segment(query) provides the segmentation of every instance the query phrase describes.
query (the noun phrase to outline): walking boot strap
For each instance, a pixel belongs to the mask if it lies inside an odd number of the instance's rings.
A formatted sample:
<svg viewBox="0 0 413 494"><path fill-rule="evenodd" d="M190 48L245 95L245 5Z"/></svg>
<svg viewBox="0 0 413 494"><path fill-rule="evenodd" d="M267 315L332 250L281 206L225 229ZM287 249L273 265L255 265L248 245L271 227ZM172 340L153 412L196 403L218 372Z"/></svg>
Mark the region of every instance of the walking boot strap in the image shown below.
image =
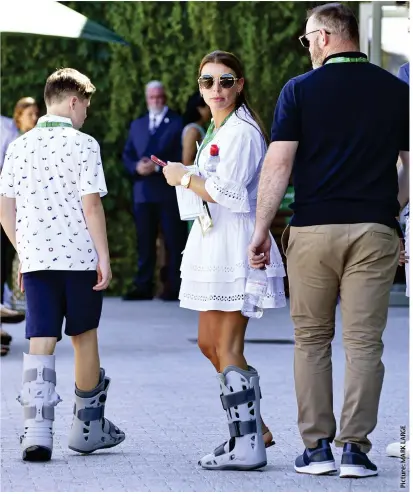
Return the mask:
<svg viewBox="0 0 413 494"><path fill-rule="evenodd" d="M255 389L253 388L248 388L248 389L227 395L221 394L220 396L222 405L224 410L227 410L236 406L248 403L256 400ZM257 433L257 426L255 418L254 420L244 421L233 421L228 424L230 435L232 437L241 437L247 434Z"/></svg>
<svg viewBox="0 0 413 494"><path fill-rule="evenodd" d="M36 396L33 396L32 400L35 400L35 404L30 407L20 394L17 399L24 407L24 419L34 419L40 423L43 419L54 420L55 416L54 408L58 403L62 401L58 395L56 394L55 400L48 405L44 405L43 403L36 403ZM36 370L36 368L26 369L23 373L23 383L29 383L44 384L45 382L49 382L56 386L56 372L52 369L40 365Z"/></svg>

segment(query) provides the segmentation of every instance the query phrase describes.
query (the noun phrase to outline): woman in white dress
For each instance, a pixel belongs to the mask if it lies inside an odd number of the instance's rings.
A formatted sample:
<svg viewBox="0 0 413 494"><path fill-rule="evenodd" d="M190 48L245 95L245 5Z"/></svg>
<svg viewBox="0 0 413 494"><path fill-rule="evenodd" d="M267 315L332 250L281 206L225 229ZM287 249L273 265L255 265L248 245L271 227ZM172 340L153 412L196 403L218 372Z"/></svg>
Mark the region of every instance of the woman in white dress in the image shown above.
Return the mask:
<svg viewBox="0 0 413 494"><path fill-rule="evenodd" d="M217 370L221 389L221 400L227 415L231 438L198 463L206 469L236 469L247 470L261 467L266 464L265 448L273 444L271 433L261 420L259 378L257 371L247 364L244 355L244 341L248 319L241 314L248 271L247 249L254 227L259 175L267 147L265 133L259 119L247 103L244 87L244 76L241 64L232 53L216 51L204 57L200 65L198 82L201 94L211 110L213 119L196 158L199 174L191 174L182 163L168 163L163 171L169 185L187 187L201 197L206 205L207 214L199 221L195 221L187 242L181 267L182 282L179 296L181 307L199 311L198 345ZM283 279L285 272L279 250L272 238L271 263L267 268L268 287L263 308L277 308L286 306ZM209 157L211 145L218 145L220 161L215 172L207 172L204 167Z"/></svg>

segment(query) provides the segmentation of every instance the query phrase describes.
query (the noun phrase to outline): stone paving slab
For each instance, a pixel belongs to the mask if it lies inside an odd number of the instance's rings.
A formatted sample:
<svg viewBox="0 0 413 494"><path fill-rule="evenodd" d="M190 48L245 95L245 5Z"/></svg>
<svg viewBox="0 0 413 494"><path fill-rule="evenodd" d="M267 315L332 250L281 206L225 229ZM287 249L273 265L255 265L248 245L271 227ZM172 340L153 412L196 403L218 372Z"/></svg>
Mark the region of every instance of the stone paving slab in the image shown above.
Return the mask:
<svg viewBox="0 0 413 494"><path fill-rule="evenodd" d="M64 401L56 407L54 456L48 464L29 464L22 462L18 440L22 424L22 408L15 399L20 389L22 356L28 345L24 337L24 324L4 327L13 334L11 353L1 361L1 490L8 492L58 491L63 492L163 491L199 492L204 491L233 492L295 492L364 491L379 492L400 491L401 460L384 456L386 445L399 439L399 427L408 423L408 308L390 308L388 326L384 335L386 373L377 428L371 436L374 446L370 458L381 468L379 477L360 480L341 479L337 476L317 477L296 474L293 469L294 459L303 449L296 424L296 407L293 378L293 330L287 309L267 311L262 319L251 324L246 339L266 342L246 342L247 360L260 371L263 396L262 413L274 435L276 446L268 449L268 467L256 472L212 472L202 470L197 464L198 459L221 443L227 436L225 417L219 398L219 387L212 367L196 347L197 313L179 308L177 304L157 301L143 302L124 302L115 298L106 298L100 331L101 361L112 381L107 404L107 416L126 432L127 438L118 448L88 456L80 456L66 448L73 404L73 358L70 340L66 338L57 346L58 391ZM344 354L341 344L340 318L338 313L336 338L333 344L335 408L338 419L343 398ZM334 448L336 462L340 462L340 451ZM282 340L281 344L271 344L270 340Z"/></svg>

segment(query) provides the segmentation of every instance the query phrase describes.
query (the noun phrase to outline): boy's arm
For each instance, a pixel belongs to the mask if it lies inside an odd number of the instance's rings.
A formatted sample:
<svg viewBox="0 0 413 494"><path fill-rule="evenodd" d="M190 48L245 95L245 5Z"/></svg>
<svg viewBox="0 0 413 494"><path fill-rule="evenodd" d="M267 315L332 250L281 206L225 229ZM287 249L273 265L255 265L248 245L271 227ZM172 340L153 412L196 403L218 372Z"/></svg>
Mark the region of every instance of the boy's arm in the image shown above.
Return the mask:
<svg viewBox="0 0 413 494"><path fill-rule="evenodd" d="M15 198L5 197L7 196L0 196L0 222L6 234L17 251L16 238L16 202Z"/></svg>
<svg viewBox="0 0 413 494"><path fill-rule="evenodd" d="M93 193L82 196L83 211L86 223L90 234L98 255L98 270L99 276L98 283L95 287L96 290L102 290L107 288L112 277L110 265L110 260L107 236L105 214L99 193Z"/></svg>

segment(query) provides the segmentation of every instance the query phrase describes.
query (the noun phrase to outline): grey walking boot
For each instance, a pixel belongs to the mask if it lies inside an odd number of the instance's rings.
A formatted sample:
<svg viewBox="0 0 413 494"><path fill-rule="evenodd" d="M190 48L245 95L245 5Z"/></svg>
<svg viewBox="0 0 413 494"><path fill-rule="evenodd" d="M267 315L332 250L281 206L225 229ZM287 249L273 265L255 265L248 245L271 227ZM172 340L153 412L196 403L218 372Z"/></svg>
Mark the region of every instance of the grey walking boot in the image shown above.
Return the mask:
<svg viewBox="0 0 413 494"><path fill-rule="evenodd" d="M99 449L113 448L125 440L125 434L110 421L104 417L105 405L108 390L110 382L110 378L106 377L104 369L100 369L100 382L95 389L88 392L84 392L75 387L75 400L73 421L69 437L69 448L74 451L85 454L89 454Z"/></svg>
<svg viewBox="0 0 413 494"><path fill-rule="evenodd" d="M235 366L228 366L219 376L221 391L221 401L227 415L231 439L218 447L212 453L205 456L199 461L199 465L206 469L213 470L251 470L263 467L267 464L266 452L262 434L260 411L260 398L259 377L257 371L251 367L246 371Z"/></svg>
<svg viewBox="0 0 413 494"><path fill-rule="evenodd" d="M24 354L23 369L23 387L21 392L17 399L24 407L24 434L20 437L20 441L22 449L22 459L25 461L35 462L48 461L51 459L53 448L53 432L54 408L61 400L55 389L56 382L55 363L55 355L36 355Z"/></svg>

